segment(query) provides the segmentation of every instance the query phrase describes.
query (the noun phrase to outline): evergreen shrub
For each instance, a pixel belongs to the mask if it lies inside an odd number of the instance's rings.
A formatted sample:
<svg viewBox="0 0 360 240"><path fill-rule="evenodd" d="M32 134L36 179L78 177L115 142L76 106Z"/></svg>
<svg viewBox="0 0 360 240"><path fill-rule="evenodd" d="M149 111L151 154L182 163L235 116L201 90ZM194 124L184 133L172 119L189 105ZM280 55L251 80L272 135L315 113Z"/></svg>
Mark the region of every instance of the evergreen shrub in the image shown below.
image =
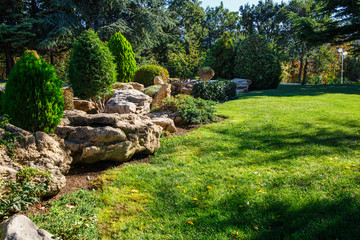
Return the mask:
<svg viewBox="0 0 360 240"><path fill-rule="evenodd" d="M242 42L239 46L236 53L234 74L236 78L241 78L250 79L252 82L249 89L268 89L277 88L277 87L281 80L281 68L280 63L275 53L267 39L259 35L251 35Z"/></svg>
<svg viewBox="0 0 360 240"><path fill-rule="evenodd" d="M136 72L134 77L134 81L142 84L146 87L152 86L154 83L154 78L157 76L161 76L165 84L166 83L167 83L169 76L169 75L168 71L164 68L160 66L154 65L147 65L140 67Z"/></svg>
<svg viewBox="0 0 360 240"><path fill-rule="evenodd" d="M215 114L216 111L214 107L215 102L192 97L193 96L180 94L174 97L166 98L152 111L171 111L179 113L179 114L183 120L189 123L196 123L194 124L200 123L213 122L217 120L217 116Z"/></svg>
<svg viewBox="0 0 360 240"><path fill-rule="evenodd" d="M120 32L119 32L112 36L108 44L110 50L115 58L116 67L117 73L117 82L132 82L135 73L137 68L136 65L135 55L132 48L131 44L127 40Z"/></svg>
<svg viewBox="0 0 360 240"><path fill-rule="evenodd" d="M114 62L114 58L109 49L99 38L97 34L92 30L86 30L80 35L78 39L74 42L68 69L68 77L74 93L74 95L82 99L89 99L96 100L102 95L104 95L111 90L112 85L116 82L116 66Z"/></svg>
<svg viewBox="0 0 360 240"><path fill-rule="evenodd" d="M228 80L224 80L226 81L206 82L200 82L194 85L192 92L192 96L196 98L201 98L206 100L210 100L214 101L223 102L230 100L232 100L236 98L236 84Z"/></svg>
<svg viewBox="0 0 360 240"><path fill-rule="evenodd" d="M59 123L63 113L62 82L56 74L54 67L37 57L35 53L30 52L25 54L16 64L9 76L2 99L2 104L3 112L9 116L11 123L19 127L32 132L39 131L52 132Z"/></svg>
<svg viewBox="0 0 360 240"><path fill-rule="evenodd" d="M227 31L220 39L216 41L214 45L211 48L206 57L203 66L210 66L215 72L215 79L226 79L231 80L233 77L233 73L234 69L233 65L234 61L234 46L233 41L230 35Z"/></svg>

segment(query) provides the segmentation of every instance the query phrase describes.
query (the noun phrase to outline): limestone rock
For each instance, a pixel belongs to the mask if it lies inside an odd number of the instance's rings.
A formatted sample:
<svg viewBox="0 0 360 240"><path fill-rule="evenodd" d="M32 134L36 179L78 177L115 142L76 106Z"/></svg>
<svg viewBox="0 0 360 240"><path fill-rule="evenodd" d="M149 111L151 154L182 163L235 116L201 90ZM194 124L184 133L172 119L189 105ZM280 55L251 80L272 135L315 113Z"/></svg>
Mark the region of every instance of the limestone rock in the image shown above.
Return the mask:
<svg viewBox="0 0 360 240"><path fill-rule="evenodd" d="M236 84L237 88L236 90L237 94L247 92L249 88L250 84L251 86L252 81L247 79L235 79L231 80L231 81Z"/></svg>
<svg viewBox="0 0 360 240"><path fill-rule="evenodd" d="M166 132L174 133L176 132L176 128L173 120L169 118L165 117L160 117L162 118L152 118L152 122L157 125L161 126L163 129L163 131L168 131Z"/></svg>
<svg viewBox="0 0 360 240"><path fill-rule="evenodd" d="M166 119L168 118L174 121L175 126L182 126L186 124L186 120L185 122L177 112L167 111L162 111L160 112L152 112L148 114L147 114L152 120L157 119Z"/></svg>
<svg viewBox="0 0 360 240"><path fill-rule="evenodd" d="M83 112L75 111L65 111L65 115L69 121L69 125L58 126L54 132L65 141L66 146L70 149L74 162L87 163L92 163L100 161L112 160L122 162L130 160L133 155L137 153L152 153L160 147L159 140L162 130L160 126L155 125L148 116L132 114L103 113L99 114L87 114Z"/></svg>
<svg viewBox="0 0 360 240"><path fill-rule="evenodd" d="M125 90L134 89L139 91L144 92L145 87L143 86L145 85L136 82L124 83L118 83L120 82L113 84L113 89L121 90Z"/></svg>
<svg viewBox="0 0 360 240"><path fill-rule="evenodd" d="M0 148L0 173L4 179L7 179L11 181L16 181L16 175L18 171L24 169L25 167L29 167L37 169L41 171L50 173L52 181L49 183L47 196L52 196L58 193L66 184L66 179L64 175L68 173L72 159L70 156L70 151L65 149L65 145L63 141L59 139L56 135L51 136L42 132L37 132L33 134L18 128L12 125L8 124L5 127L6 131L15 132L22 135L22 140L15 142L16 149L14 159L11 159L8 155L5 148ZM33 179L34 183L39 183L44 181L45 179L40 178L38 179ZM0 133L0 138L3 136Z"/></svg>
<svg viewBox="0 0 360 240"><path fill-rule="evenodd" d="M201 81L202 80L193 80L188 82L182 83L182 85L180 87L180 93L183 94L190 95L192 94L192 90L195 84Z"/></svg>
<svg viewBox="0 0 360 240"><path fill-rule="evenodd" d="M89 113L94 113L92 112L96 111L96 107L94 103L86 100L75 100L73 101L74 107L75 109L83 111Z"/></svg>
<svg viewBox="0 0 360 240"><path fill-rule="evenodd" d="M171 96L171 84L163 84L156 95L155 96L153 101L152 102L151 106L152 108L160 104L162 100L166 98Z"/></svg>
<svg viewBox="0 0 360 240"><path fill-rule="evenodd" d="M152 100L152 98L145 94L139 91L134 89L128 90L123 90L115 92L112 98L106 103L106 107L105 112L109 113L130 114L130 113L143 114L150 112L150 107Z"/></svg>
<svg viewBox="0 0 360 240"><path fill-rule="evenodd" d="M154 79L154 85L163 85L164 83L163 79L159 76L156 76Z"/></svg>
<svg viewBox="0 0 360 240"><path fill-rule="evenodd" d="M60 239L53 237L53 235L46 231L37 227L30 219L25 216L21 215L16 215L0 224L0 240L45 240Z"/></svg>

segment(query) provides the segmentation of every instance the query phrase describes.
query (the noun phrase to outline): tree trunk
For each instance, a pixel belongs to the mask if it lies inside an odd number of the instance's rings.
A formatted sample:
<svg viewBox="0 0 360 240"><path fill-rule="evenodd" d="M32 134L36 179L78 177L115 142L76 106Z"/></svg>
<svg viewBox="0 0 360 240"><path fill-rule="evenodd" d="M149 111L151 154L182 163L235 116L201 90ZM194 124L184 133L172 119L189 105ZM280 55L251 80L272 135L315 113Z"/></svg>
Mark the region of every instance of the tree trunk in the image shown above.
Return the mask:
<svg viewBox="0 0 360 240"><path fill-rule="evenodd" d="M301 52L300 61L300 66L299 71L298 82L302 82L301 80L302 78L302 74L303 68L304 62L303 64L304 60L303 62L304 58L303 60L303 55Z"/></svg>
<svg viewBox="0 0 360 240"><path fill-rule="evenodd" d="M54 54L52 50L50 52L50 61L51 65L54 65Z"/></svg>
<svg viewBox="0 0 360 240"><path fill-rule="evenodd" d="M308 59L306 59L304 69L303 78L301 84L302 85L306 85L307 75L308 61Z"/></svg>
<svg viewBox="0 0 360 240"><path fill-rule="evenodd" d="M6 75L8 76L13 68L15 64L15 62L11 52L7 50L5 53L6 57Z"/></svg>

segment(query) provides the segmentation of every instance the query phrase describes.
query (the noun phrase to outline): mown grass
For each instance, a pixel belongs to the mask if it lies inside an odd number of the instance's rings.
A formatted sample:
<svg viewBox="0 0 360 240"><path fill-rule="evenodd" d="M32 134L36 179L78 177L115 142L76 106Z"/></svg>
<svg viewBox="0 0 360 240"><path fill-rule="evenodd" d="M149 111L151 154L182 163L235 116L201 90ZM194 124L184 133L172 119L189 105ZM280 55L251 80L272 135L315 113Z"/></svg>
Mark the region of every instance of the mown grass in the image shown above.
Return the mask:
<svg viewBox="0 0 360 240"><path fill-rule="evenodd" d="M5 87L7 81L5 80L0 79L0 87Z"/></svg>
<svg viewBox="0 0 360 240"><path fill-rule="evenodd" d="M150 164L129 165L121 169L114 169L101 176L102 189L98 191L98 200L101 205L97 216L100 238L105 239L360 239L360 145L360 115L359 86L281 86L276 90L260 91L244 94L237 100L218 105L218 112L228 119L219 123L207 125L185 136L162 139L162 146L151 160Z"/></svg>

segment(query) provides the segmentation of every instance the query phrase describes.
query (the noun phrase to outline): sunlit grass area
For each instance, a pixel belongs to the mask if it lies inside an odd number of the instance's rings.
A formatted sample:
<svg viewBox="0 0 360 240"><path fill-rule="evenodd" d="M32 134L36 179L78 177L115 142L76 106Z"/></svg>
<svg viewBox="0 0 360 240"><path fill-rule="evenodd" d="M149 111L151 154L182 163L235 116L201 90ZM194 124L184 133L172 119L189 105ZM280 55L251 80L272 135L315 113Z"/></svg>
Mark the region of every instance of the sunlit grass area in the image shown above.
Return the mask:
<svg viewBox="0 0 360 240"><path fill-rule="evenodd" d="M99 182L104 185L96 193L99 205L97 217L100 238L105 239L360 239L360 233L360 113L359 86L280 86L278 90L259 91L241 95L237 100L218 105L218 112L227 119L218 123L206 125L184 136L162 139L162 146L151 159L151 164L128 165L121 169L114 169L101 176Z"/></svg>

